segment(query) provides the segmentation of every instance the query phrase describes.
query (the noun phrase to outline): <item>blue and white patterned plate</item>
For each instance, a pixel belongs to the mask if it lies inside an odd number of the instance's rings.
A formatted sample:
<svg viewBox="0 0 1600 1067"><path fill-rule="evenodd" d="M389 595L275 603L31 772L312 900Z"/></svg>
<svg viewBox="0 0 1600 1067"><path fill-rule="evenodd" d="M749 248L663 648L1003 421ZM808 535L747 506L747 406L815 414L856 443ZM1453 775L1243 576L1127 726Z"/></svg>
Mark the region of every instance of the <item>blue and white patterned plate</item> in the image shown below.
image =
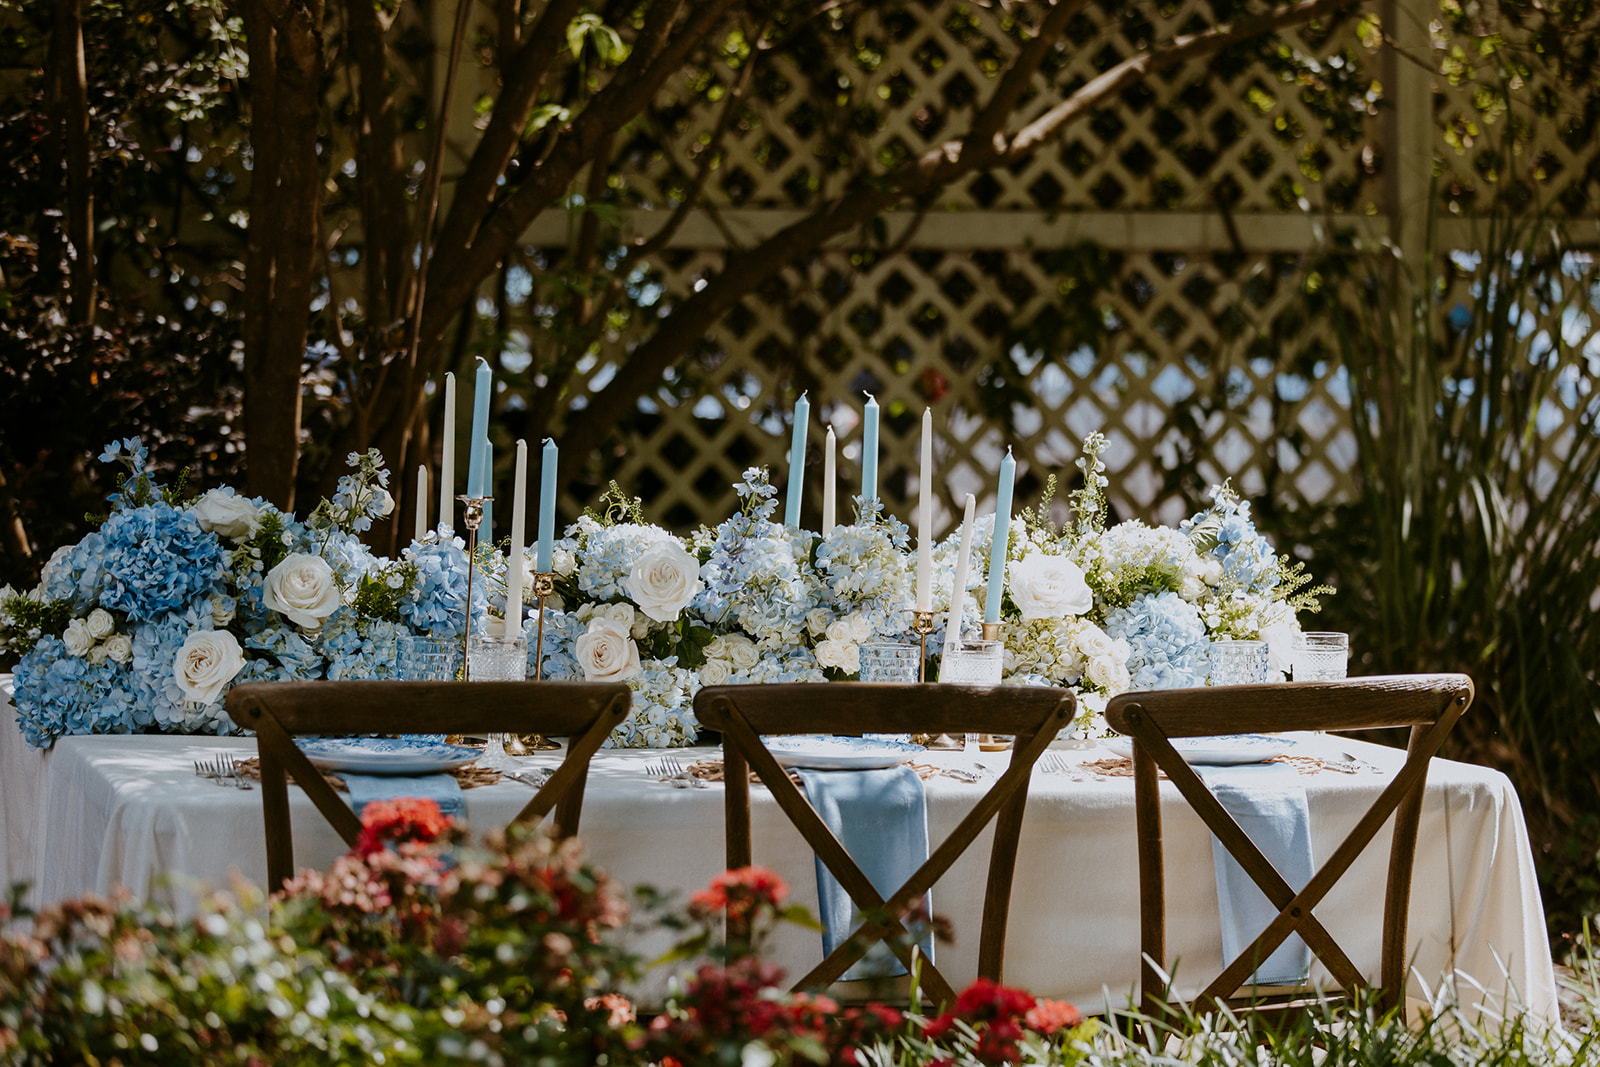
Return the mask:
<svg viewBox="0 0 1600 1067"><path fill-rule="evenodd" d="M1237 765L1264 762L1289 752L1295 745L1290 738L1253 734L1226 736L1181 738L1172 740L1173 747L1188 763L1198 765ZM1122 756L1131 758L1133 751L1133 740L1127 736L1101 739L1100 745Z"/></svg>
<svg viewBox="0 0 1600 1067"><path fill-rule="evenodd" d="M397 738L325 738L301 739L296 742L313 765L322 770L374 775L412 775L445 772L470 764L481 754L477 749L449 744L422 736Z"/></svg>
<svg viewBox="0 0 1600 1067"><path fill-rule="evenodd" d="M792 735L763 738L776 760L781 766L825 770L854 770L886 768L905 762L925 751L922 746L903 742L841 736L817 735Z"/></svg>

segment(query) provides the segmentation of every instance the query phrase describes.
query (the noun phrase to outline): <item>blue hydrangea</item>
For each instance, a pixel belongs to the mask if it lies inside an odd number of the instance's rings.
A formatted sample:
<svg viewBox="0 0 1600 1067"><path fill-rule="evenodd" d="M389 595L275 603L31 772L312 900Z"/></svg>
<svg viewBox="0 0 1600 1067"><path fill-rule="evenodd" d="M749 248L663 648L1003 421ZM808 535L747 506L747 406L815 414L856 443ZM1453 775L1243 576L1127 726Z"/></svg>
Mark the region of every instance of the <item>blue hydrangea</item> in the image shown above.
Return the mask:
<svg viewBox="0 0 1600 1067"><path fill-rule="evenodd" d="M82 616L98 604L105 575L105 551L102 535L96 531L88 534L75 545L58 549L43 569L39 591L41 600L66 600L70 602L74 615Z"/></svg>
<svg viewBox="0 0 1600 1067"><path fill-rule="evenodd" d="M273 680L297 681L314 680L323 676L324 659L315 646L291 624L268 627L250 635L243 642L245 649L263 653L276 664L277 669Z"/></svg>
<svg viewBox="0 0 1600 1067"><path fill-rule="evenodd" d="M763 470L752 468L738 488L748 501L745 509L719 525L700 575L706 586L694 602L694 610L715 629L742 631L768 651L799 643L805 630L806 615L814 605L785 528L768 518L775 504Z"/></svg>
<svg viewBox="0 0 1600 1067"><path fill-rule="evenodd" d="M26 743L32 748L46 748L61 736L71 734L134 732L136 701L127 668L108 660L97 665L85 657L71 656L57 637L45 637L16 664L14 701L18 724Z"/></svg>
<svg viewBox="0 0 1600 1067"><path fill-rule="evenodd" d="M318 642L325 665L325 676L332 680L361 679L398 679L399 637L409 632L404 626L382 620L364 620L350 607L340 607L325 621Z"/></svg>
<svg viewBox="0 0 1600 1067"><path fill-rule="evenodd" d="M466 603L468 587L468 561L463 542L458 537L411 545L406 551L406 558L417 567L417 577L408 595L399 602L401 616L414 632L441 637L462 637L466 631ZM487 602L484 583L475 583L472 610L474 620L481 620L486 611Z"/></svg>
<svg viewBox="0 0 1600 1067"><path fill-rule="evenodd" d="M575 656L576 641L588 628L575 614L547 606L544 611L543 655L541 677L546 680L560 680L583 681L584 675ZM528 657L528 677L534 678L538 651L538 617L535 612L524 619L522 632L527 641Z"/></svg>
<svg viewBox="0 0 1600 1067"><path fill-rule="evenodd" d="M834 616L859 615L866 619L875 634L886 634L904 626L903 614L914 608L914 561L906 555L909 534L903 524L891 516L885 524L836 526L817 546L814 563L826 598L822 602Z"/></svg>
<svg viewBox="0 0 1600 1067"><path fill-rule="evenodd" d="M222 582L228 571L227 556L217 535L203 531L193 514L160 503L116 512L101 529L104 574L100 605L126 614L132 622L154 621L174 612L187 611L195 602L223 589Z"/></svg>
<svg viewBox="0 0 1600 1067"><path fill-rule="evenodd" d="M130 677L136 701L136 717L140 728L159 732L233 734L241 732L228 716L221 698L207 706L188 702L175 677L175 662L179 650L192 632L214 629L208 607L183 614L173 614L157 622L144 624L134 630ZM244 680L242 673L234 682Z"/></svg>
<svg viewBox="0 0 1600 1067"><path fill-rule="evenodd" d="M1280 583L1279 563L1276 552L1268 540L1258 532L1253 522L1250 501L1239 499L1230 486L1225 484L1212 487L1213 506L1182 522L1181 526L1203 558L1215 559L1222 567L1223 585L1257 595L1269 595Z"/></svg>
<svg viewBox="0 0 1600 1067"><path fill-rule="evenodd" d="M667 748L694 745L698 732L698 722L693 713L692 702L699 685L693 671L676 666L676 656L643 662L641 671L627 682L634 693L629 715L606 740L605 747Z"/></svg>
<svg viewBox="0 0 1600 1067"><path fill-rule="evenodd" d="M1168 689L1193 687L1204 683L1208 670L1209 645L1204 624L1196 608L1173 591L1139 595L1127 607L1110 610L1103 629L1110 637L1127 639L1130 650L1127 666L1130 673L1132 689Z"/></svg>

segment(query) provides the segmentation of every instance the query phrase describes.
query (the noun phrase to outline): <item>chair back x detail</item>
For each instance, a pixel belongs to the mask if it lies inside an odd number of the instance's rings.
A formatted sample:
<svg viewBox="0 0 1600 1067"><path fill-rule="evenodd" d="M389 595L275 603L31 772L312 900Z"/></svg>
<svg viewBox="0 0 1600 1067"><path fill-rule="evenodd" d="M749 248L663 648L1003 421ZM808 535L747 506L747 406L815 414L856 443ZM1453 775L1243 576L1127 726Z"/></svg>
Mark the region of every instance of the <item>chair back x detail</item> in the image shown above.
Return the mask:
<svg viewBox="0 0 1600 1067"><path fill-rule="evenodd" d="M1473 684L1463 673L1361 677L1342 681L1214 687L1124 693L1110 700L1106 716L1111 727L1134 738L1134 773L1141 902L1142 996L1146 1009L1153 1012L1166 1006L1165 895L1158 772L1163 772L1273 905L1281 910L1264 931L1201 992L1195 1006L1205 1011L1232 1000L1254 971L1290 934L1297 932L1345 992L1372 989L1381 1005L1403 1009L1408 911L1417 835L1429 761L1474 698ZM1354 730L1410 726L1409 744L1404 764L1341 843L1298 893L1292 889L1170 743L1175 738L1298 730ZM1383 933L1379 983L1369 983L1313 912L1393 814L1395 819L1384 899ZM1259 1005L1261 997L1243 999Z"/></svg>
<svg viewBox="0 0 1600 1067"><path fill-rule="evenodd" d="M701 689L694 702L700 724L723 734L725 784L726 862L730 870L750 865L752 859L749 772L753 772L868 920L795 984L794 989L819 989L833 983L877 942L886 942L909 971L913 938L902 921L992 819L995 823L980 939L979 976L1001 979L1012 882L1029 778L1035 762L1061 729L1073 722L1076 706L1071 692L1025 687L969 687L940 684L829 683L724 686ZM945 733L958 737L967 732L1015 735L1009 767L904 885L882 896L781 767L763 740L763 735ZM931 960L921 963L922 988L935 1003L954 1001L954 989ZM730 926L730 938L744 933Z"/></svg>
<svg viewBox="0 0 1600 1067"><path fill-rule="evenodd" d="M227 709L234 722L258 736L269 884L274 891L295 873L287 780L291 775L343 839L353 847L362 831L359 819L294 742L296 736L426 733L531 733L570 738L563 762L511 822L538 822L555 808L554 833L565 838L577 832L589 762L611 731L628 715L632 694L626 685L576 682L438 682L361 680L258 683L237 685L227 696Z"/></svg>

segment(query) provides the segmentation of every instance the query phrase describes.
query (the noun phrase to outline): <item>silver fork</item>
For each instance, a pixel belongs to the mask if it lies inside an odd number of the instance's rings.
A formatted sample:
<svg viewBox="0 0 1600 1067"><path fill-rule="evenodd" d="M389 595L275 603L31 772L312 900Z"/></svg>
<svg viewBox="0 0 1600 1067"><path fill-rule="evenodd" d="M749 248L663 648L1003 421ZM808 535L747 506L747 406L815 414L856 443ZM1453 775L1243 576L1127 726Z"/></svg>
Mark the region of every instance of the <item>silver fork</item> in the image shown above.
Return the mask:
<svg viewBox="0 0 1600 1067"><path fill-rule="evenodd" d="M253 790L253 784L242 772L231 754L224 754L218 757L220 766L224 775L232 781L236 788L243 790Z"/></svg>

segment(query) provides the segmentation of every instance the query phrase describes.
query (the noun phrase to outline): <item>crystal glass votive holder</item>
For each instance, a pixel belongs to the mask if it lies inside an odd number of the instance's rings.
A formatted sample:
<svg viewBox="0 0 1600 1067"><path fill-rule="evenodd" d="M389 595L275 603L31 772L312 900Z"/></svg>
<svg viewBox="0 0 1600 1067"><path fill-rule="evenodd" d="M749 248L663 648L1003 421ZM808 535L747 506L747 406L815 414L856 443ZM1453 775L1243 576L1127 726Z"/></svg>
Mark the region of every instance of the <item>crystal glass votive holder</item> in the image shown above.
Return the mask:
<svg viewBox="0 0 1600 1067"><path fill-rule="evenodd" d="M1342 680L1347 677L1349 652L1348 634L1339 632L1308 632L1300 635L1296 641L1291 656L1292 672L1294 681L1327 681Z"/></svg>
<svg viewBox="0 0 1600 1067"><path fill-rule="evenodd" d="M1258 684L1268 682L1270 663L1267 643L1259 640L1218 640L1211 643L1209 654L1210 674L1210 685L1217 686Z"/></svg>
<svg viewBox="0 0 1600 1067"><path fill-rule="evenodd" d="M1004 666L1004 644L997 640L974 640L960 639L952 646L946 647L942 656L939 677L941 683L981 686L997 686L1001 684ZM979 751L979 734L967 733L964 739L964 750L970 754Z"/></svg>
<svg viewBox="0 0 1600 1067"><path fill-rule="evenodd" d="M526 638L520 636L508 638L480 634L471 636L467 669L469 681L525 681L528 673ZM483 755L476 761L479 767L503 771L519 769L522 765L506 752L506 744L513 739L513 735L504 733L489 733Z"/></svg>
<svg viewBox="0 0 1600 1067"><path fill-rule="evenodd" d="M460 671L461 645L460 639L420 635L409 635L400 637L398 644L397 675L401 680L416 681L455 681Z"/></svg>
<svg viewBox="0 0 1600 1067"><path fill-rule="evenodd" d="M859 648L860 681L884 683L917 683L920 677L920 647L914 644L890 642L869 642Z"/></svg>

